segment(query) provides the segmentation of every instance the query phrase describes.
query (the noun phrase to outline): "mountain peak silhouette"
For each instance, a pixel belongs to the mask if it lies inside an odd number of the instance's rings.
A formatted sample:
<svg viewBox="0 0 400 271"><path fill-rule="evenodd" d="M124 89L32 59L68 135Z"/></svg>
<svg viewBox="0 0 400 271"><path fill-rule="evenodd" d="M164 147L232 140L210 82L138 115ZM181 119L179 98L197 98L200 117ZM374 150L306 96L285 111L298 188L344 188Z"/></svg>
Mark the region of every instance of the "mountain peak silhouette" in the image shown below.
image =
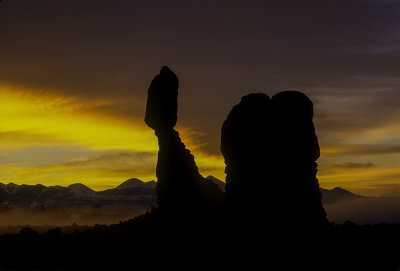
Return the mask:
<svg viewBox="0 0 400 271"><path fill-rule="evenodd" d="M205 179L209 180L216 184L221 191L225 192L225 182L222 181L217 178L216 178L213 176L210 175L205 178Z"/></svg>
<svg viewBox="0 0 400 271"><path fill-rule="evenodd" d="M134 187L143 186L145 183L142 181L136 178L133 178L129 179L117 186L115 189L125 189Z"/></svg>
<svg viewBox="0 0 400 271"><path fill-rule="evenodd" d="M95 192L95 191L85 185L81 183L76 183L68 186L67 188L75 194L94 194Z"/></svg>
<svg viewBox="0 0 400 271"><path fill-rule="evenodd" d="M365 197L354 193L340 187L335 187L335 188L328 190L330 189L325 189L321 188L322 196L322 201L326 204L338 202L346 200L365 198Z"/></svg>

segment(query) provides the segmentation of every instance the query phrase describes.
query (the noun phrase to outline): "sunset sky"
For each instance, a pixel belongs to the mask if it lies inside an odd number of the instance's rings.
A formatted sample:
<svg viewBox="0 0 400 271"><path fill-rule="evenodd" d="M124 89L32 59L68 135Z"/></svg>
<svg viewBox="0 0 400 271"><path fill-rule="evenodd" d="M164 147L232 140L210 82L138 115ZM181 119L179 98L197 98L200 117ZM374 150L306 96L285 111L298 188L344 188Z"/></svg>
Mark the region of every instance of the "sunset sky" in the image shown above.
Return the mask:
<svg viewBox="0 0 400 271"><path fill-rule="evenodd" d="M131 1L75 0L3 0L0 4L0 183L63 185L80 182L96 190L113 187L130 178L136 177L145 181L154 180L158 146L154 132L143 122L148 85L163 65L168 65L180 78L178 130L187 147L191 149L203 176L212 175L224 181L224 160L219 150L221 126L232 106L238 103L243 95L253 92L263 92L271 96L279 91L293 89L306 93L314 101L315 125L321 148L318 177L322 188L339 186L364 195L400 196L400 0L344 0L208 1Z"/></svg>

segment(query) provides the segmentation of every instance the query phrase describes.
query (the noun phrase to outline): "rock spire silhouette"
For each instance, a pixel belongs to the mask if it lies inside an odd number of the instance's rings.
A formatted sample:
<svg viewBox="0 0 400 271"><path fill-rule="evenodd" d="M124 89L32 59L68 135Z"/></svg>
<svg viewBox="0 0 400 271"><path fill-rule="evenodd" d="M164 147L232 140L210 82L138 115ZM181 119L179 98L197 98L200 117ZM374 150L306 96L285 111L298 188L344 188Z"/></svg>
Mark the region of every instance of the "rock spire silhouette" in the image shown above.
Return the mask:
<svg viewBox="0 0 400 271"><path fill-rule="evenodd" d="M168 67L164 66L159 73L153 80L148 90L148 96L145 120L146 124L154 130L158 140L159 150L156 171L157 181L157 199L160 211L169 213L186 211L197 215L200 211L204 213L213 209L218 209L222 208L223 200L223 192L218 189L218 186L211 181L202 177L199 172L193 156L181 140L178 132L174 130L177 120L177 102L179 81L177 77Z"/></svg>

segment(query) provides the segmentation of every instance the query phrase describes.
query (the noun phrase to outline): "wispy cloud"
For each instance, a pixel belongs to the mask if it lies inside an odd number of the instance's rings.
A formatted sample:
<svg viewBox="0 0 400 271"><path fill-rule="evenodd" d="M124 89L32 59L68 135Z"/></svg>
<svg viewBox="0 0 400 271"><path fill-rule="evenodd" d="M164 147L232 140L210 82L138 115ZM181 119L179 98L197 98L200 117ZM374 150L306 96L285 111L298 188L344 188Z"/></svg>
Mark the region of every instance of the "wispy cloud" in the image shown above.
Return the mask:
<svg viewBox="0 0 400 271"><path fill-rule="evenodd" d="M327 157L335 155L336 156L344 156L349 155L356 156L354 155L371 156L385 155L394 154L400 154L400 145L386 144L340 144L338 140L338 145L327 145L323 146L322 151L323 155L326 155Z"/></svg>
<svg viewBox="0 0 400 271"><path fill-rule="evenodd" d="M365 163L349 162L342 162L340 163L335 163L327 166L329 166L334 168L343 169L362 169L376 167L377 165L373 163L369 162Z"/></svg>

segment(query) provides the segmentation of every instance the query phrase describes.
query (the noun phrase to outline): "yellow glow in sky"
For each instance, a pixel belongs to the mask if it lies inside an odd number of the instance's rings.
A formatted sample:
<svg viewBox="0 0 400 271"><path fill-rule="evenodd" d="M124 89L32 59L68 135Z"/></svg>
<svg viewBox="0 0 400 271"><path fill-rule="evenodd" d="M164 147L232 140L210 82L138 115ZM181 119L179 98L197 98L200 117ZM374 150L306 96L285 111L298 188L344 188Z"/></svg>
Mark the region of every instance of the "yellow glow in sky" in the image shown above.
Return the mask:
<svg viewBox="0 0 400 271"><path fill-rule="evenodd" d="M153 131L145 125L143 119L117 117L100 111L100 107L117 101L89 101L72 97L57 96L42 92L18 89L2 86L0 90L0 182L6 183L13 182L19 184L67 185L80 182L96 190L114 187L130 178L138 178L144 181L156 180L155 173L158 148L157 139ZM392 142L400 132L400 127L392 124L375 130L356 134L349 134L342 138L339 145L321 145L321 155L318 176L321 187L332 188L339 186L354 192L370 196L396 194L389 185L398 183L400 175L400 156L397 151L392 152L389 148L381 150L380 142ZM193 143L191 128L183 127L178 130L185 145L190 149L203 176L212 175L220 179L225 180L223 155L212 155L201 151L200 146Z"/></svg>
<svg viewBox="0 0 400 271"><path fill-rule="evenodd" d="M13 182L19 184L67 185L77 182L81 182L95 189L103 189L115 186L129 178L138 178L144 181L155 180L155 169L158 149L157 140L152 130L145 125L142 119L138 120L134 119L126 120L103 114L93 109L108 102L106 101L83 101L70 97L59 97L43 93L37 94L29 91L0 87L0 114L0 145L0 181L4 183ZM194 150L197 164L204 175L213 175L224 180L223 172L224 166L221 157L209 156L196 151L196 146L191 146L187 138L185 144Z"/></svg>
<svg viewBox="0 0 400 271"><path fill-rule="evenodd" d="M129 125L125 122L102 115L96 115L90 110L99 104L84 104L74 99L69 98L34 95L27 92L15 91L13 92L7 89L0 89L2 97L0 101L0 110L1 122L0 133L30 134L33 138L43 138L41 144L53 144L56 142L68 142L74 145L83 145L95 149L128 149L138 151L153 151L157 149L156 141L151 130L141 123L135 123L132 120ZM8 144L14 146L32 145L33 142L23 142L17 138L14 140L11 138Z"/></svg>

